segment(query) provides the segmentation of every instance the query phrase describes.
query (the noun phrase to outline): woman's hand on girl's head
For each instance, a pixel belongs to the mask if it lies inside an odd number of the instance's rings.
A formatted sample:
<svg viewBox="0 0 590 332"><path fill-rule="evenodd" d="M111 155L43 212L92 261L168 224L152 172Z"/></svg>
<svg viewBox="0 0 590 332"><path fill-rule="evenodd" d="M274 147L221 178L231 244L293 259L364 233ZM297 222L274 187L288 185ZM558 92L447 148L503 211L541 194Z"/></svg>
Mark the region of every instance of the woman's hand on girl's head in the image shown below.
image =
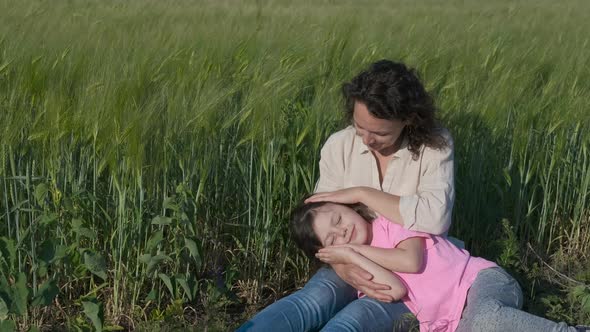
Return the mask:
<svg viewBox="0 0 590 332"><path fill-rule="evenodd" d="M329 202L345 204L352 204L361 202L363 187L352 187L350 188L342 189L330 192L317 193L311 196L305 200L305 203L318 202Z"/></svg>

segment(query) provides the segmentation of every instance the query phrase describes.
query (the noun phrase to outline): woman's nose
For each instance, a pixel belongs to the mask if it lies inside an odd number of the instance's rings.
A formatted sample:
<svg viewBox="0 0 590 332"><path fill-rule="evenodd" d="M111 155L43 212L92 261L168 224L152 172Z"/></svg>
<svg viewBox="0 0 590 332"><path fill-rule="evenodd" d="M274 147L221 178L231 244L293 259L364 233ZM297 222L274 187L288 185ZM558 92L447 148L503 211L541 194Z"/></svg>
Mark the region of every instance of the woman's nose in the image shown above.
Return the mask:
<svg viewBox="0 0 590 332"><path fill-rule="evenodd" d="M373 143L374 142L374 138L372 134L369 133L365 133L362 138L363 138L363 142L365 145L369 145Z"/></svg>

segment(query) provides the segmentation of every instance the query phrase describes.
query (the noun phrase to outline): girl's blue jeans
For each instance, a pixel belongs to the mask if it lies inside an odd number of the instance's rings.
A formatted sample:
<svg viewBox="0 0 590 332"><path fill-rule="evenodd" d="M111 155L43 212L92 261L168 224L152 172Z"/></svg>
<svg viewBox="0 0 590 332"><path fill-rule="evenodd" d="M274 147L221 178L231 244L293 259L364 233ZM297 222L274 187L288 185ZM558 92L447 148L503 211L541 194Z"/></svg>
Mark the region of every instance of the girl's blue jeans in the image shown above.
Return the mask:
<svg viewBox="0 0 590 332"><path fill-rule="evenodd" d="M523 299L522 291L516 280L501 268L497 267L481 270L475 281L470 287L462 317L456 332L469 332L473 331L496 332L512 331L549 332L577 332L576 328L569 326L563 322L557 323L521 310Z"/></svg>
<svg viewBox="0 0 590 332"><path fill-rule="evenodd" d="M336 273L330 268L322 267L307 283L302 289L274 303L267 307L241 326L237 331L277 331L281 332L302 331L360 331L386 331L391 332L396 323L401 324L403 314L410 313L407 307L402 302L386 303L366 297L357 300L357 291L338 277Z"/></svg>
<svg viewBox="0 0 590 332"><path fill-rule="evenodd" d="M385 303L365 297L358 300L356 291L338 277L331 268L321 268L302 289L270 305L239 328L238 331L277 331L281 332L300 331L387 331L407 331L412 320L405 320L403 316L410 311L401 302ZM480 271L469 291L463 314L456 332L485 331L521 331L574 332L576 328L568 326L564 322L558 323L533 315L521 310L523 298L521 288L513 277L500 268L491 268Z"/></svg>

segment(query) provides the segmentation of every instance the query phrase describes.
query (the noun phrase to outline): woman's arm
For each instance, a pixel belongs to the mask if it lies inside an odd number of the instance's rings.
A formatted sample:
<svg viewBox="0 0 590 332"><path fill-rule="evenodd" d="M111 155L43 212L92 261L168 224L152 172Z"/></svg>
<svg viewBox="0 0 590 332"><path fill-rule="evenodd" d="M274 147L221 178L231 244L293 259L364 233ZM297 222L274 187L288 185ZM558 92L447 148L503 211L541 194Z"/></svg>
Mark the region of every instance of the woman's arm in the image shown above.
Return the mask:
<svg viewBox="0 0 590 332"><path fill-rule="evenodd" d="M390 221L403 226L404 224L400 214L399 206L400 200L400 196L391 194L369 187L354 187L328 192L317 193L306 199L305 203L327 201L337 203L347 204L362 203L374 211L383 216Z"/></svg>
<svg viewBox="0 0 590 332"><path fill-rule="evenodd" d="M425 148L422 154L421 173L418 186L415 194L400 196L399 209L406 229L440 235L447 232L451 224L451 215L455 197L454 182L454 164L453 141L449 134L445 134L448 145L447 148L439 150L429 148Z"/></svg>
<svg viewBox="0 0 590 332"><path fill-rule="evenodd" d="M393 222L402 225L406 229L438 235L444 234L449 229L451 222L451 214L455 196L454 189L454 161L452 140L449 135L448 139L449 147L441 150L424 149L422 159L421 174L416 192L414 195L399 196L368 187L352 187L329 192L319 192L308 198L305 202L331 201L335 203L352 204L361 202ZM318 187L316 191L324 190Z"/></svg>
<svg viewBox="0 0 590 332"><path fill-rule="evenodd" d="M335 266L353 264L365 270L373 275L373 280L378 283L390 286L390 290L381 290L380 292L391 297L395 302L406 295L407 289L403 283L394 273L352 249L352 247L340 246L333 246L322 249L316 256L322 261Z"/></svg>
<svg viewBox="0 0 590 332"><path fill-rule="evenodd" d="M428 192L421 195L414 195L410 197L402 197L368 187L353 187L329 192L317 193L307 199L305 203L314 202L327 201L337 203L347 204L362 203L392 222L401 225L405 228L437 235L441 234L447 231L450 225L450 218L454 195L446 192L444 188L438 193ZM403 218L401 212L405 210L410 210L414 211L411 217ZM430 219L431 221L418 224L415 223L416 218L425 219ZM405 208L402 207L406 204Z"/></svg>
<svg viewBox="0 0 590 332"><path fill-rule="evenodd" d="M357 200L368 207L372 210L378 213L390 221L403 226L404 222L399 210L400 196L391 194L369 187L356 187L358 194ZM350 188L354 190L356 188Z"/></svg>

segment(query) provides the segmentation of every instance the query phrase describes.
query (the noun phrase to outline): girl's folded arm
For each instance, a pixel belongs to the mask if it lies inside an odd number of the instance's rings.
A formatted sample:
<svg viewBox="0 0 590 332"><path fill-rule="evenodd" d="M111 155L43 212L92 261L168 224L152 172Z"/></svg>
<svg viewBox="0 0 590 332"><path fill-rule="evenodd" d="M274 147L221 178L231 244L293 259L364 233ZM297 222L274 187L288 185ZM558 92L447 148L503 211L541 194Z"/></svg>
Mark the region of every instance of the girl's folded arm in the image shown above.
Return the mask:
<svg viewBox="0 0 590 332"><path fill-rule="evenodd" d="M373 275L372 281L392 287L388 290L380 290L379 292L389 295L396 301L400 300L402 298L407 294L407 290L404 284L395 274L364 256L360 254L356 254L351 257L352 263L362 268Z"/></svg>
<svg viewBox="0 0 590 332"><path fill-rule="evenodd" d="M396 272L409 273L417 273L422 270L424 251L424 238L418 237L413 237L404 240L399 243L396 248L380 248L367 245L351 245L352 249L356 251L370 260L386 269Z"/></svg>

